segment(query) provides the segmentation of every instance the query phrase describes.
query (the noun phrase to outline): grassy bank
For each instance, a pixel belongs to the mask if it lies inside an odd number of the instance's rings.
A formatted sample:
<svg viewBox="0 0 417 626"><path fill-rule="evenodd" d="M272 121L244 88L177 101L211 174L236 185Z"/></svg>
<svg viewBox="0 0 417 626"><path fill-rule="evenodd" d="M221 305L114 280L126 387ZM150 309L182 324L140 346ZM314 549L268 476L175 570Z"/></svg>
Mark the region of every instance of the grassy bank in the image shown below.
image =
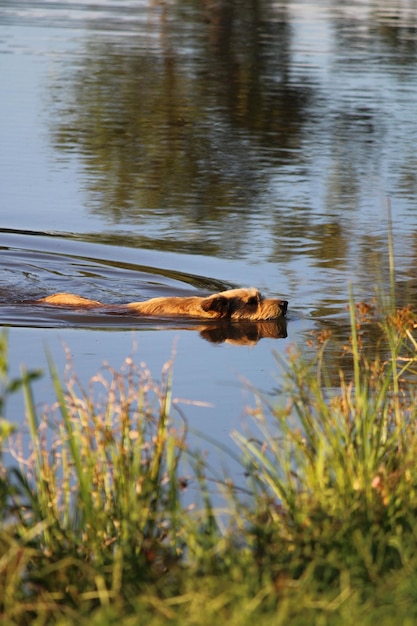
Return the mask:
<svg viewBox="0 0 417 626"><path fill-rule="evenodd" d="M410 310L350 304L351 338L348 346L337 346L329 333L315 337L316 357L307 361L297 350L287 356L283 388L272 404L257 394L251 413L251 433L231 433L247 482L235 486L226 476L218 487L224 505L220 511L204 456L187 446L187 422L172 404L172 362L167 364L158 383L145 368L128 359L120 372L104 368L85 390L74 373L62 383L51 365L58 405L38 415L32 395L31 376L23 371L21 381L7 381L6 337L1 341L1 402L18 389L24 393L32 446L26 455L15 447L18 467L0 472L1 529L0 534L0 620L5 624L154 625L167 624L210 625L218 622L233 625L326 624L414 624L417 619L417 415L415 318ZM327 375L326 354L344 353L345 364L336 382ZM380 344L369 351L365 337L371 324L380 326ZM3 421L2 446L11 434Z"/></svg>

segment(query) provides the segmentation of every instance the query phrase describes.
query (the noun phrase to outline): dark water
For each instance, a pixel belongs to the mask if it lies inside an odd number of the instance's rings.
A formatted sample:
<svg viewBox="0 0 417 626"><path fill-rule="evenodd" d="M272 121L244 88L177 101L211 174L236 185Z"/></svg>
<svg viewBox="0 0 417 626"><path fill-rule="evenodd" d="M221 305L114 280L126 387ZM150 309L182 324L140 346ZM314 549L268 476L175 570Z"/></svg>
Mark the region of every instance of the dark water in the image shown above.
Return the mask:
<svg viewBox="0 0 417 626"><path fill-rule="evenodd" d="M371 299L377 282L388 289L387 204L391 202L400 303L416 303L417 221L417 7L413 1L253 2L151 2L135 0L89 2L0 0L0 177L0 324L9 327L11 368L45 366L45 345L62 369L64 364L62 342L67 345L82 379L90 377L104 360L117 367L133 350L137 359L146 362L156 377L176 344L174 391L178 397L209 401L214 409L187 406L186 411L195 426L215 436L226 437L231 427L238 427L249 396L242 379L272 393L280 385L273 350L284 356L292 342L303 346L310 331L330 327L343 337L348 335L347 304L350 283L358 299ZM41 309L30 304L31 299L63 290L115 303L155 296L200 293L242 285L255 285L267 293L290 301L286 337L254 339L246 328L240 342L221 333L211 337L202 327ZM53 396L47 375L37 386L37 399L44 401ZM22 422L18 401L10 403L9 418Z"/></svg>

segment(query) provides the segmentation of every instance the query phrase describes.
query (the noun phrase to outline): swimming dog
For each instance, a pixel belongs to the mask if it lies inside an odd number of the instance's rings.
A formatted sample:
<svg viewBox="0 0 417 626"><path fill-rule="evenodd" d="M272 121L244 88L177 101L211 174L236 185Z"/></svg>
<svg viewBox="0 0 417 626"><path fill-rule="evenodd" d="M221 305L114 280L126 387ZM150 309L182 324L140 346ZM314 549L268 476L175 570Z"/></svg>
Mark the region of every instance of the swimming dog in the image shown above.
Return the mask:
<svg viewBox="0 0 417 626"><path fill-rule="evenodd" d="M217 320L221 319L235 321L245 320L254 322L259 321L274 320L286 315L288 303L286 300L264 298L257 288L240 288L223 291L206 297L191 296L187 297L159 297L140 302L135 302L119 305L111 305L69 293L58 293L36 300L36 303L57 306L66 308L89 309L101 309L140 315L146 317L163 317L200 318Z"/></svg>

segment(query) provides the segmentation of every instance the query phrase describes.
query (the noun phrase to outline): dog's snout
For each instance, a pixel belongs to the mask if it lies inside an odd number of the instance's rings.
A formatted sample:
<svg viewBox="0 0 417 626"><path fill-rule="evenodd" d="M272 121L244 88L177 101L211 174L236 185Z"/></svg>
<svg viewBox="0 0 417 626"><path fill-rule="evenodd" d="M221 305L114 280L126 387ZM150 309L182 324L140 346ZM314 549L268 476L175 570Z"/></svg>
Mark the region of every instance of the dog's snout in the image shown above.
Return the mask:
<svg viewBox="0 0 417 626"><path fill-rule="evenodd" d="M282 300L281 302L280 300L280 305L282 312L283 315L285 315L287 311L288 305L288 301L284 300Z"/></svg>

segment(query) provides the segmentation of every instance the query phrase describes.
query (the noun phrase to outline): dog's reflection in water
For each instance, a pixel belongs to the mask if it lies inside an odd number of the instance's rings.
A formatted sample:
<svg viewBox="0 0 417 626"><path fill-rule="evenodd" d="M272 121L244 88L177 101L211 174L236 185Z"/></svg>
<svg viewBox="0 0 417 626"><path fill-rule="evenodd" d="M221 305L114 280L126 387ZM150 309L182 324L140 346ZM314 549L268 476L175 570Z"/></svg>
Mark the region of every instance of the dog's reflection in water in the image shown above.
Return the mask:
<svg viewBox="0 0 417 626"><path fill-rule="evenodd" d="M254 345L263 338L268 338L275 339L287 337L287 327L285 318L282 317L275 320L260 322L249 322L229 323L225 322L208 324L204 326L200 326L192 327L200 332L201 337L212 343L227 343L235 345Z"/></svg>

